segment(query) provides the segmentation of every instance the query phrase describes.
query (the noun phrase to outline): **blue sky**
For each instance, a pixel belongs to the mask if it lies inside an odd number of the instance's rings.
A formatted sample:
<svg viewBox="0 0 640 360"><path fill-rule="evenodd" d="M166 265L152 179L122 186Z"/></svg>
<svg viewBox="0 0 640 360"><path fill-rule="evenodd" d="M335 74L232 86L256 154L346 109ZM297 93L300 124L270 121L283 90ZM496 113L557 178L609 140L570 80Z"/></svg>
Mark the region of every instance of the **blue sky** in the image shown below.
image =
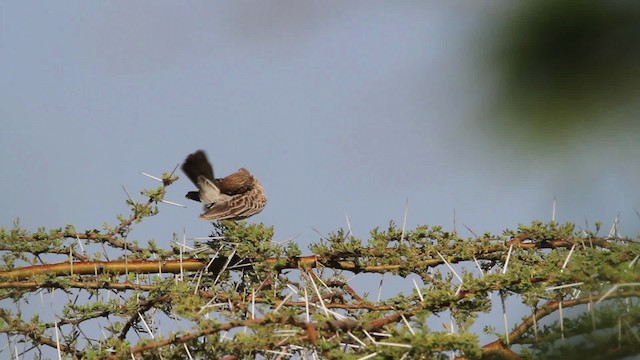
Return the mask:
<svg viewBox="0 0 640 360"><path fill-rule="evenodd" d="M324 234L345 226L347 214L355 235L366 237L371 228L401 221L408 199L408 225L433 224L452 229L454 210L459 231L465 236L464 223L477 233L496 232L538 219L550 220L553 197L557 199L556 218L560 221L603 221L606 229L620 213L622 234L634 236L640 230L634 208L640 207L637 135L617 131L583 134L544 151L531 147L525 154L515 141L498 141L483 104L492 95L494 83L479 50L484 30L511 8L491 2L396 3L390 2L191 2L187 7L171 2L47 2L12 2L0 4L0 152L2 156L4 191L0 191L0 225L9 227L18 216L23 227L32 230L74 224L78 229L99 228L104 222L115 224L117 213L127 213L122 185L141 202L140 190L159 185L138 173L142 171L158 175L173 168L195 149L206 149L219 177L246 166L264 184L270 201L263 212L249 220L275 225L276 241L294 237L306 255L309 243L319 240L314 228ZM197 217L201 208L183 197L193 186L184 176L168 190L167 199L189 205L186 209L162 205L160 214L137 225L130 237L144 242L151 237L166 247L173 233L208 236L212 226ZM536 141L526 134L512 134L524 142Z"/></svg>
<svg viewBox="0 0 640 360"><path fill-rule="evenodd" d="M459 221L478 231L498 231L535 218L549 219L554 195L558 202L557 219L584 223L584 219L611 221L620 211L623 225L637 220L632 208L638 204L637 185L638 165L628 161L639 149L625 139L603 138L585 145L563 144L552 154L542 152L523 159L511 143L495 144L495 139L476 129L482 110L479 105L492 85L480 68L474 42L495 6L378 3L374 5L277 2L278 6L228 2L224 4L194 3L190 6L107 3L30 4L14 2L2 4L0 88L2 126L0 144L5 167L2 219L7 226L18 216L26 228L61 226L70 222L81 228L114 221L116 212L125 212L123 185L132 193L155 184L137 173L143 171L157 174L170 170L194 149L206 149L220 176L245 166L263 181L270 197L267 209L253 220L274 224L279 238L299 235L301 245L316 239L311 227L326 232L345 225L345 213L358 234L402 216L405 200L409 200L409 224L438 224L452 226L454 208ZM146 221L153 233L133 233L138 236L168 237L171 232L207 233L210 225L197 219L198 206L183 201L183 193L193 187L185 178L169 190L168 199L191 205L187 210L162 206L161 216Z"/></svg>

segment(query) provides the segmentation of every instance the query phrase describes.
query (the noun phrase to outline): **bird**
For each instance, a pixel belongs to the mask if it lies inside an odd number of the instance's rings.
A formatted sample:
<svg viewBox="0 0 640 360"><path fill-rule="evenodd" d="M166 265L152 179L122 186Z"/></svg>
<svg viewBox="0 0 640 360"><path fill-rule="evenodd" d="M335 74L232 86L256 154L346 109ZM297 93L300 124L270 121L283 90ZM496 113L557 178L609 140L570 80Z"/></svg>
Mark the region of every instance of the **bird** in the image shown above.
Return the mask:
<svg viewBox="0 0 640 360"><path fill-rule="evenodd" d="M245 168L241 168L235 172L223 178L215 178L212 166L203 150L199 150L187 156L181 168L186 175L196 186L198 190L187 192L186 197L195 201L202 202L204 206L203 212L199 217L205 220L242 220L261 212L265 206L267 201L265 192L259 181Z"/></svg>

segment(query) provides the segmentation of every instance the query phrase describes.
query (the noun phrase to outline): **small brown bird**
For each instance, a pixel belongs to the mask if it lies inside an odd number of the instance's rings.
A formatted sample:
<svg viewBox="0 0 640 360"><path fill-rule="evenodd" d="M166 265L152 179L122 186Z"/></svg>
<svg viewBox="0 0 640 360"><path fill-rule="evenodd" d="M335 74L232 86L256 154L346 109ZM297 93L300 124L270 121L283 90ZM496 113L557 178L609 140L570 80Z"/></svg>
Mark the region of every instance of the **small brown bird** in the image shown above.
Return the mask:
<svg viewBox="0 0 640 360"><path fill-rule="evenodd" d="M199 150L187 156L182 166L182 170L197 187L199 191L189 191L185 197L204 203L204 211L199 217L206 220L241 220L261 212L266 204L267 200L264 190L259 181L252 176L244 167L224 178L214 178L213 169L204 151Z"/></svg>

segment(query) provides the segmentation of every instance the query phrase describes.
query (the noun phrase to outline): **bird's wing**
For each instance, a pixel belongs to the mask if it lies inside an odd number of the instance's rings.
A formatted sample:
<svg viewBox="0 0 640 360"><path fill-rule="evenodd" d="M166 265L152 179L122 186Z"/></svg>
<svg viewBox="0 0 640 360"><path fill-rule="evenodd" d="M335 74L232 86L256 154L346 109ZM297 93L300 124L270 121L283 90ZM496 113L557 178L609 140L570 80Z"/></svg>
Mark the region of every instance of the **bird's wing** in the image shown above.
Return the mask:
<svg viewBox="0 0 640 360"><path fill-rule="evenodd" d="M198 185L198 177L202 176L211 181L214 181L214 176L213 169L207 158L205 151L199 150L187 156L182 166L183 171L195 185Z"/></svg>
<svg viewBox="0 0 640 360"><path fill-rule="evenodd" d="M266 203L266 198L263 192L259 187L249 192L231 197L228 201L220 202L215 204L202 214L199 216L203 219L208 220L221 220L225 219L240 220L249 217L258 213L263 209Z"/></svg>
<svg viewBox="0 0 640 360"><path fill-rule="evenodd" d="M244 168L240 168L239 170L225 177L226 178L216 179L215 182L219 189L221 193L229 195L236 195L246 193L252 189L255 181L252 175Z"/></svg>

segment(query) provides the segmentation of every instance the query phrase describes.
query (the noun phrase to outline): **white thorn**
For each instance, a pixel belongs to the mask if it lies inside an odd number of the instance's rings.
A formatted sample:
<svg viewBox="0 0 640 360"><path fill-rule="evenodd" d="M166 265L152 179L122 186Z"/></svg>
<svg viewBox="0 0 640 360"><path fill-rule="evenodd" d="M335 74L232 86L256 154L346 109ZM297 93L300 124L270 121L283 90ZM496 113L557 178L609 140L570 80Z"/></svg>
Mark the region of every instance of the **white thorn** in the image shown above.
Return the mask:
<svg viewBox="0 0 640 360"><path fill-rule="evenodd" d="M549 291L554 290L571 287L580 286L584 284L584 282L579 282L575 283L567 284L557 286L553 286L545 288L545 291Z"/></svg>
<svg viewBox="0 0 640 360"><path fill-rule="evenodd" d="M508 346L510 342L509 340L508 325L508 321L505 303L504 296L505 295L501 294L501 300L503 315L503 319L505 331L505 335L506 343Z"/></svg>
<svg viewBox="0 0 640 360"><path fill-rule="evenodd" d="M566 267L574 250L576 246L575 242L574 244L571 248L569 253L563 264L561 271L562 272Z"/></svg>
<svg viewBox="0 0 640 360"><path fill-rule="evenodd" d="M505 274L507 270L510 259L510 257L512 253L513 243L512 243L509 248L509 249L505 263L504 267L502 271L502 274Z"/></svg>
<svg viewBox="0 0 640 360"><path fill-rule="evenodd" d="M163 181L162 179L146 173L144 172L139 172L143 175L152 179L156 180L160 182L164 182Z"/></svg>
<svg viewBox="0 0 640 360"><path fill-rule="evenodd" d="M452 272L457 279L462 283L463 281L461 278L453 268L450 264L439 251L436 250L436 252L443 261Z"/></svg>
<svg viewBox="0 0 640 360"><path fill-rule="evenodd" d="M422 294L418 286L416 281L414 280L416 279L412 279L417 292L419 297L422 303L423 301L424 303L424 299Z"/></svg>
<svg viewBox="0 0 640 360"><path fill-rule="evenodd" d="M187 206L177 203L161 199L163 200L159 200L160 202L171 205L183 208L186 208Z"/></svg>

